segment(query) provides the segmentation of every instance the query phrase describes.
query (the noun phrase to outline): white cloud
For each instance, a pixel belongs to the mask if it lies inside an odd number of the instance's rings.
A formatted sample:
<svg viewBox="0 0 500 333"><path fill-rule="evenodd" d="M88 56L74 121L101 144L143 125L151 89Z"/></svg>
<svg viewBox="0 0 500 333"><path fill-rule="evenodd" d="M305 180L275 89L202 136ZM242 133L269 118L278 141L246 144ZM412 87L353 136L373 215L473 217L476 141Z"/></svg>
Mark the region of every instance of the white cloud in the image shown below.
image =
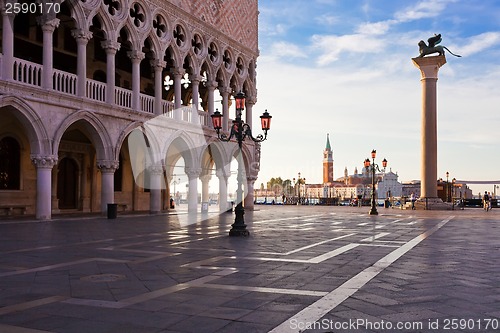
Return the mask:
<svg viewBox="0 0 500 333"><path fill-rule="evenodd" d="M314 49L320 49L320 54L317 59L318 65L327 65L339 59L339 57L342 52L357 53L377 53L383 50L384 42L380 39L370 36L362 34L354 34L350 35L344 35L340 36L332 35L325 36L319 35L312 35L312 45Z"/></svg>
<svg viewBox="0 0 500 333"><path fill-rule="evenodd" d="M327 14L323 14L315 18L315 21L321 24L325 24L331 26L341 22L341 19L337 16Z"/></svg>
<svg viewBox="0 0 500 333"><path fill-rule="evenodd" d="M267 54L272 57L303 58L308 56L305 54L303 49L302 49L298 46L284 41L280 41L272 44L270 49L272 50Z"/></svg>
<svg viewBox="0 0 500 333"><path fill-rule="evenodd" d="M447 4L455 1L451 0L427 0L417 3L415 6L409 7L402 11L395 13L394 18L400 22L406 22L411 21L433 17L439 16L444 9L445 9Z"/></svg>
<svg viewBox="0 0 500 333"><path fill-rule="evenodd" d="M372 23L370 22L364 23L360 25L356 31L356 32L361 34L376 35L381 35L386 33L390 28L390 26L397 22L394 20L389 20L385 21L381 21Z"/></svg>
<svg viewBox="0 0 500 333"><path fill-rule="evenodd" d="M500 32L487 32L468 38L467 44L464 47L460 48L460 52L464 54L461 55L466 55L484 51L486 49L490 48L494 46L500 45Z"/></svg>

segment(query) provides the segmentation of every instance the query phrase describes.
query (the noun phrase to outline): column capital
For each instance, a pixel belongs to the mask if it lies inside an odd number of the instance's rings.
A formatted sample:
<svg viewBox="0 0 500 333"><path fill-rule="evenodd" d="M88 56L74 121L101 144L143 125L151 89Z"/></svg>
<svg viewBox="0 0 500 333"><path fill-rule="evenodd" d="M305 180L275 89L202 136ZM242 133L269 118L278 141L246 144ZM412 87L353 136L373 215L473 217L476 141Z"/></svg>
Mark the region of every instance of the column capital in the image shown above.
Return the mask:
<svg viewBox="0 0 500 333"><path fill-rule="evenodd" d="M255 181L259 178L256 176L247 176L247 182L249 183L253 183L251 184L255 183Z"/></svg>
<svg viewBox="0 0 500 333"><path fill-rule="evenodd" d="M439 68L446 64L446 59L444 55L440 55L442 56L438 56L422 57L412 58L413 64L421 71L422 79L437 79L438 75Z"/></svg>
<svg viewBox="0 0 500 333"><path fill-rule="evenodd" d="M207 174L200 176L201 181L204 182L209 182L211 180L212 176L210 174Z"/></svg>
<svg viewBox="0 0 500 333"><path fill-rule="evenodd" d="M128 57L130 58L132 62L138 62L142 61L145 57L145 53L141 51L136 50L132 50L127 52Z"/></svg>
<svg viewBox="0 0 500 333"><path fill-rule="evenodd" d="M116 54L116 52L120 49L121 45L121 44L115 41L110 40L106 40L101 42L101 47L105 50L106 54Z"/></svg>
<svg viewBox="0 0 500 333"><path fill-rule="evenodd" d="M113 160L98 160L97 163L97 168L103 173L114 173L119 166L119 161Z"/></svg>
<svg viewBox="0 0 500 333"><path fill-rule="evenodd" d="M79 44L87 44L90 39L92 38L93 34L91 31L83 29L74 29L70 31L72 35Z"/></svg>
<svg viewBox="0 0 500 333"><path fill-rule="evenodd" d="M40 168L52 169L58 162L58 156L56 155L31 155L31 160L37 169Z"/></svg>
<svg viewBox="0 0 500 333"><path fill-rule="evenodd" d="M151 66L156 69L160 69L163 70L166 66L167 65L166 61L159 59L154 59L150 61Z"/></svg>
<svg viewBox="0 0 500 333"><path fill-rule="evenodd" d="M183 68L179 68L177 67L175 68L171 71L173 75L177 77L182 76L185 74L185 70Z"/></svg>
<svg viewBox="0 0 500 333"><path fill-rule="evenodd" d="M164 170L162 165L160 164L159 164L148 165L147 170L152 174L156 174L156 175L160 174L160 175L162 174Z"/></svg>
<svg viewBox="0 0 500 333"><path fill-rule="evenodd" d="M192 82L197 82L199 83L202 79L203 77L201 75L197 74L191 74L189 77L189 78L191 81Z"/></svg>
<svg viewBox="0 0 500 333"><path fill-rule="evenodd" d="M197 178L198 178L201 173L202 169L200 168L187 168L186 166L185 170L185 174L186 173L190 181L191 180Z"/></svg>
<svg viewBox="0 0 500 333"><path fill-rule="evenodd" d="M208 89L209 90L216 90L214 89L218 87L218 82L214 80L207 80L206 85L206 86Z"/></svg>
<svg viewBox="0 0 500 333"><path fill-rule="evenodd" d="M40 25L43 32L48 32L53 33L55 29L59 26L60 20L56 18L51 19L47 19L47 18L43 16L39 16L38 18L37 16L37 23Z"/></svg>
<svg viewBox="0 0 500 333"><path fill-rule="evenodd" d="M229 87L219 87L219 91L223 96L224 94L229 95L231 92L232 94L232 89Z"/></svg>
<svg viewBox="0 0 500 333"><path fill-rule="evenodd" d="M255 96L250 95L245 98L245 100L246 104L255 105L257 101L257 100L256 96Z"/></svg>
<svg viewBox="0 0 500 333"><path fill-rule="evenodd" d="M215 175L216 173L216 175L219 179L221 178L225 178L225 179L229 178L229 174L223 169L217 169Z"/></svg>

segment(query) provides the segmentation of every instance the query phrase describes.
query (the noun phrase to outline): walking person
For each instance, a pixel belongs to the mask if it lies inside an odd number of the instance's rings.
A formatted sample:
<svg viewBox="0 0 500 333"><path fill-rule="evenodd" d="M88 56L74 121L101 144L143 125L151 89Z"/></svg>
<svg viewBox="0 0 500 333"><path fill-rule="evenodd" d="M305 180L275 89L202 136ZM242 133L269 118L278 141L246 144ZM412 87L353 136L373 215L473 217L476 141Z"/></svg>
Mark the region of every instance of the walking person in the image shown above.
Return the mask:
<svg viewBox="0 0 500 333"><path fill-rule="evenodd" d="M411 203L411 209L414 210L416 209L415 206L416 197L414 192L412 192L410 197Z"/></svg>
<svg viewBox="0 0 500 333"><path fill-rule="evenodd" d="M490 200L489 196L487 192L487 191L484 192L483 201L483 208L486 212L487 211L489 210Z"/></svg>

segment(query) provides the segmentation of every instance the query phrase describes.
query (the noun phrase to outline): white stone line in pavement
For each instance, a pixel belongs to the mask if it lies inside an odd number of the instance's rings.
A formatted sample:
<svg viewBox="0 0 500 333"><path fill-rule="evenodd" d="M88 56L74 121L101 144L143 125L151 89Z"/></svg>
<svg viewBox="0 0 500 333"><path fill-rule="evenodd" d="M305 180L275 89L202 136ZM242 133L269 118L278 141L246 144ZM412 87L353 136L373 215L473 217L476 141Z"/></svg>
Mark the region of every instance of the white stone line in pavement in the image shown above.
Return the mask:
<svg viewBox="0 0 500 333"><path fill-rule="evenodd" d="M304 250L321 245L329 242L338 240L349 237L355 235L354 233L349 233L351 234L348 234L340 236L322 241L312 244L284 253L284 255L288 255L303 251Z"/></svg>
<svg viewBox="0 0 500 333"><path fill-rule="evenodd" d="M450 216L437 224L437 225L414 238L382 258L372 265L356 275L334 290L288 319L273 329L268 333L281 333L300 332L300 328L292 328L291 321L304 324L317 322L325 315L343 302L385 269L402 256L412 249L421 242L448 223L454 216ZM295 325L295 327L303 327L300 325Z"/></svg>
<svg viewBox="0 0 500 333"><path fill-rule="evenodd" d="M204 287L217 289L228 290L246 291L255 292L269 293L284 294L292 295L309 296L315 296L319 297L326 296L327 292L314 291L306 290L302 290L282 288L255 287L249 286L245 286L225 285L207 283L199 286L200 287Z"/></svg>
<svg viewBox="0 0 500 333"><path fill-rule="evenodd" d="M388 235L392 233L388 232L383 232L376 235L371 236L361 240L361 242L372 242L378 239Z"/></svg>
<svg viewBox="0 0 500 333"><path fill-rule="evenodd" d="M62 301L68 298L64 296L53 296L44 298L17 304L0 308L0 315L3 315L14 312L23 311L32 308L44 305ZM0 330L0 332L8 332L6 331Z"/></svg>
<svg viewBox="0 0 500 333"><path fill-rule="evenodd" d="M326 216L330 214L316 214L314 215L298 216L286 218L269 219L267 220L254 221L253 224L258 224L262 223L275 222L291 220L298 220L298 219L302 220L305 218L311 218L315 217Z"/></svg>

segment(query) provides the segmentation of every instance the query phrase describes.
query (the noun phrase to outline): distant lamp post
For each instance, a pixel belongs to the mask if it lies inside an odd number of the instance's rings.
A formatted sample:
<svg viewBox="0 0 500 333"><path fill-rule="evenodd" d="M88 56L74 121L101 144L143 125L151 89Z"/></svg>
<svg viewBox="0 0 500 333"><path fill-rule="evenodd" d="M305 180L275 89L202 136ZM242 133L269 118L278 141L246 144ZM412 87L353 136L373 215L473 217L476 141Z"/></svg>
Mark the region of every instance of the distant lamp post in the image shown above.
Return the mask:
<svg viewBox="0 0 500 333"><path fill-rule="evenodd" d="M382 171L376 163L375 165L376 150L372 150L371 154L372 162L373 163L371 163L369 158L365 159L364 164L365 169L366 168L367 172L371 172L372 176L372 183L371 204L371 208L369 212L370 215L378 215L378 212L376 208L375 193L375 171L384 172L387 165L387 160L384 158L382 162L383 169Z"/></svg>
<svg viewBox="0 0 500 333"><path fill-rule="evenodd" d="M298 176L298 178L296 184L295 182L295 178L293 178L293 181L296 186L298 194L298 198L297 205L300 205L301 203L301 183L304 182L304 185L306 180L305 178L301 178L301 174L299 171Z"/></svg>
<svg viewBox="0 0 500 333"><path fill-rule="evenodd" d="M445 192L446 198L446 202L450 202L450 193L449 184L450 186L449 181L449 173L447 170L446 175L446 194Z"/></svg>
<svg viewBox="0 0 500 333"><path fill-rule="evenodd" d="M245 106L245 95L242 91L234 95L236 107L236 117L233 121L229 135L221 133L222 125L222 115L218 110L212 115L211 115L213 127L216 130L219 140L226 142L230 141L234 137L238 144L239 148L240 156L242 156L242 144L246 137L248 137L255 142L261 142L267 139L267 133L270 128L272 116L266 110L260 118L262 130L264 131L264 135L260 134L254 138L252 135L250 124L245 123L242 119L242 112ZM244 220L243 193L242 185L243 179L243 168L239 162L238 165L238 174L237 179L238 183L237 192L237 204L235 210L235 220L229 233L230 236L249 236L249 232L246 228Z"/></svg>

